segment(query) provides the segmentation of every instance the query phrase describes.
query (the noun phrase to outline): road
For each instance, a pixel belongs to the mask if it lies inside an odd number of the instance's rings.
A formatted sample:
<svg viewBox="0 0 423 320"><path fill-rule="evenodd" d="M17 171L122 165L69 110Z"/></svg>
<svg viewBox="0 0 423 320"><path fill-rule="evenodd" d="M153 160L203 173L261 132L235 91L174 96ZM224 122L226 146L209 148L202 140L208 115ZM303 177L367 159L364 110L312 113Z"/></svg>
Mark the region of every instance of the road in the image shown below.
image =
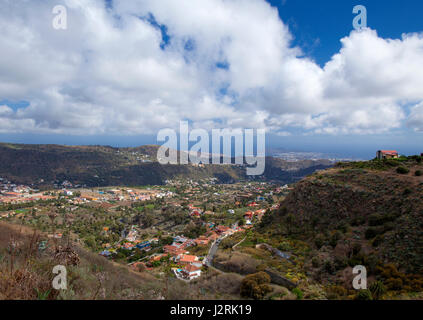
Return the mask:
<svg viewBox="0 0 423 320"><path fill-rule="evenodd" d="M212 245L206 258L206 265L210 267L214 267L212 266L212 262L217 251L221 241L227 237L229 235L226 235L222 237L217 239Z"/></svg>

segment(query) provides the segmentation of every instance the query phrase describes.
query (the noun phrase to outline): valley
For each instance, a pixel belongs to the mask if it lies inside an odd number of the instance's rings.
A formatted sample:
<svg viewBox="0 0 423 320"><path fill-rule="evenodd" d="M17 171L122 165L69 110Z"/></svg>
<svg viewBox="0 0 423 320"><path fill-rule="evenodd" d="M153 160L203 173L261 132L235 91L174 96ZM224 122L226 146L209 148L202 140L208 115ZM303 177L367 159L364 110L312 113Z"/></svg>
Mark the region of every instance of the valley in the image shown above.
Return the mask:
<svg viewBox="0 0 423 320"><path fill-rule="evenodd" d="M1 177L0 226L2 230L0 272L4 275L0 283L4 298L20 299L24 292L33 298L60 299L253 299L261 300L332 299L421 299L423 287L423 234L422 156L397 159L339 163L325 170L312 171L314 162L300 164L309 174L298 182L284 184L278 179L275 163L268 170L270 177L274 169L274 179L242 179L224 183L217 177L208 175L215 169L191 167L207 170L207 175L178 175L164 179L161 184L96 186L78 185L79 181L58 181L52 186L22 185ZM48 290L45 285L52 276L49 272L50 266L61 262L69 269L69 290L62 292ZM362 264L367 270L369 286L367 290L357 290L352 286L353 268ZM269 159L290 172L289 164L278 159ZM30 286L38 289L22 292L10 288ZM180 172L189 169L179 167L171 169ZM122 271L130 283L120 279ZM144 156L143 161L153 161ZM228 174L228 168L220 168Z"/></svg>

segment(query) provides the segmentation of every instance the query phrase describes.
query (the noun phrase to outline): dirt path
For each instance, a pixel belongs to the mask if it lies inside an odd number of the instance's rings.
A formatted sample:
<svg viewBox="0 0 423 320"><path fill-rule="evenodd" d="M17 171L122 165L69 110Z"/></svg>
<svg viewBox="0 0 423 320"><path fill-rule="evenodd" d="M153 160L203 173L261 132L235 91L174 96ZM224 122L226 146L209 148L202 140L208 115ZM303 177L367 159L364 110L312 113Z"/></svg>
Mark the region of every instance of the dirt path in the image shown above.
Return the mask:
<svg viewBox="0 0 423 320"><path fill-rule="evenodd" d="M245 236L242 240L233 246L232 249L233 250L235 251L235 248L239 245L246 240L247 236Z"/></svg>

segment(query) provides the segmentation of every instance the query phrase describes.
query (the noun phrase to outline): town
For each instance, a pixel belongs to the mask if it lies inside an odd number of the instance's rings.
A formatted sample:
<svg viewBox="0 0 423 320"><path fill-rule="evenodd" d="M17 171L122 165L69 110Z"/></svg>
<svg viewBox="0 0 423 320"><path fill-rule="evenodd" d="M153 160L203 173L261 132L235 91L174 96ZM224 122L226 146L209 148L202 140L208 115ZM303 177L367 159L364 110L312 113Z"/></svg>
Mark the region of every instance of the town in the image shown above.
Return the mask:
<svg viewBox="0 0 423 320"><path fill-rule="evenodd" d="M51 240L67 237L106 258L128 266L136 272L150 272L159 274L169 272L182 281L190 281L201 276L211 265L218 246L226 237L239 233L244 233L261 221L264 215L277 209L281 200L291 189L288 185L280 186L264 182L250 182L222 185L212 178L195 181L183 179L166 181L165 186L88 188L76 188L70 181L64 181L51 190L40 191L29 186L14 184L6 179L0 178L2 183L0 187L0 219L16 223L22 223L48 233L47 240L43 241L42 248Z"/></svg>

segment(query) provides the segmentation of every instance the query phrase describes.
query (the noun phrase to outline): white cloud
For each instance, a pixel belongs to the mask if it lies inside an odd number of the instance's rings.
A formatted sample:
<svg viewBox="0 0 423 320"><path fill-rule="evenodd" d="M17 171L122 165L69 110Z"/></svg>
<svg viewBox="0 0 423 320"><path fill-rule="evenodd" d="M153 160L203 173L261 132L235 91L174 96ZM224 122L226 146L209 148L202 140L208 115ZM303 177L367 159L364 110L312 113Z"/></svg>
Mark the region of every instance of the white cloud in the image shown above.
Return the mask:
<svg viewBox="0 0 423 320"><path fill-rule="evenodd" d="M180 119L191 119L196 127L264 127L281 135L288 135L292 128L315 134L377 133L403 127L406 118L404 106L423 100L423 47L423 34L410 34L396 40L382 39L373 30L354 32L342 39L342 49L322 68L309 58L303 57L300 49L291 46L292 36L275 9L263 0L182 0L140 1L114 0L113 9L106 9L103 0L67 0L68 14L68 29L59 31L52 28L52 8L58 3L48 0L43 2L23 1L5 1L0 12L0 48L0 99L30 101L29 107L15 111L6 106L0 106L0 127L2 132L23 132L85 134L153 134L165 127L178 127ZM406 124L413 129L423 131L421 104L412 109ZM159 24L166 25L171 41L163 51L160 46L162 42L162 32L145 20L150 13ZM230 68L216 69L217 63L226 64ZM184 48L189 40L192 50Z"/></svg>
<svg viewBox="0 0 423 320"><path fill-rule="evenodd" d="M407 125L411 128L418 132L423 132L423 102L419 104L412 107L411 110L410 114L407 121Z"/></svg>

